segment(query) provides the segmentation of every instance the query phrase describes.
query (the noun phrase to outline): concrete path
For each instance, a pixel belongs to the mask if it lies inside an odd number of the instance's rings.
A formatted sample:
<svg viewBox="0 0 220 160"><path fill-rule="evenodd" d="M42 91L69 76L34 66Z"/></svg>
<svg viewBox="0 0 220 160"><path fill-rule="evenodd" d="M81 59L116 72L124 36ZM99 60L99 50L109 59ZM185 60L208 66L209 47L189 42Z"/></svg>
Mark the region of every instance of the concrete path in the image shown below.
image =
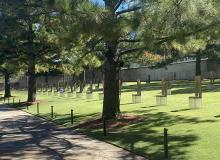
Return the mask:
<svg viewBox="0 0 220 160"><path fill-rule="evenodd" d="M56 126L40 118L31 115L27 113L10 107L5 105L0 105L0 160L63 160L61 159L70 160L144 160L145 158L138 156L132 154L122 149L107 143L89 138L87 136L78 134L64 127Z"/></svg>

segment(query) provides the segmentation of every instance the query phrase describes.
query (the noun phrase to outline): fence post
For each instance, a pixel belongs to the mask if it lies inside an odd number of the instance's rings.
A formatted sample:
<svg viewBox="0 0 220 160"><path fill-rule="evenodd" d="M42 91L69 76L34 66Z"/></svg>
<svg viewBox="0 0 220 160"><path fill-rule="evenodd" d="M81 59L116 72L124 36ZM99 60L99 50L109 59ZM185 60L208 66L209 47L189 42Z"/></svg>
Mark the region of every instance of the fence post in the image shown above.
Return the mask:
<svg viewBox="0 0 220 160"><path fill-rule="evenodd" d="M107 136L106 127L106 119L104 115L103 118L103 132L104 136Z"/></svg>
<svg viewBox="0 0 220 160"><path fill-rule="evenodd" d="M73 124L73 109L71 109L71 124Z"/></svg>
<svg viewBox="0 0 220 160"><path fill-rule="evenodd" d="M166 128L164 128L164 156L165 160L168 160L168 129Z"/></svg>
<svg viewBox="0 0 220 160"><path fill-rule="evenodd" d="M37 102L37 114L39 114L39 102Z"/></svg>
<svg viewBox="0 0 220 160"><path fill-rule="evenodd" d="M53 106L51 106L51 116L52 120L54 116L53 110Z"/></svg>

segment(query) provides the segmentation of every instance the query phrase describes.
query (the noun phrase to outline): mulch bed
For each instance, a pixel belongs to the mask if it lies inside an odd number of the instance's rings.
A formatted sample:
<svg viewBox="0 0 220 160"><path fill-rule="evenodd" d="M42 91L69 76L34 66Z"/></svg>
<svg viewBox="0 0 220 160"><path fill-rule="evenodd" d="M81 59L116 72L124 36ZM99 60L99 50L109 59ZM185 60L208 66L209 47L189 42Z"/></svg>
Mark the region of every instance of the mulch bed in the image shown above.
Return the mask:
<svg viewBox="0 0 220 160"><path fill-rule="evenodd" d="M106 122L107 128L109 129L113 129L125 126L129 124L135 124L133 123L143 122L144 118L138 115L126 114L123 115L121 115L120 118L119 118L115 120L110 120ZM82 123L74 127L74 128L91 129L99 129L103 127L103 120L100 118L95 118L97 119L92 119Z"/></svg>

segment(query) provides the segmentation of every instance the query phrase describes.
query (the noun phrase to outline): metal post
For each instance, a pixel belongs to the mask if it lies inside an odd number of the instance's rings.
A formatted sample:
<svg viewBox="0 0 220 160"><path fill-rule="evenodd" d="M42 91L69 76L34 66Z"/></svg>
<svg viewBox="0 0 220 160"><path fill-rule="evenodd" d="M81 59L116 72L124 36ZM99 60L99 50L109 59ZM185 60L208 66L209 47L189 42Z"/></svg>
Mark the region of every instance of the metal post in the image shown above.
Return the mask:
<svg viewBox="0 0 220 160"><path fill-rule="evenodd" d="M104 136L107 136L106 127L106 119L107 118L103 117L103 132Z"/></svg>
<svg viewBox="0 0 220 160"><path fill-rule="evenodd" d="M27 107L26 105L27 109L28 110L29 110L29 106L27 105L29 105L27 101L26 103Z"/></svg>
<svg viewBox="0 0 220 160"><path fill-rule="evenodd" d="M39 114L39 102L37 102L37 114Z"/></svg>
<svg viewBox="0 0 220 160"><path fill-rule="evenodd" d="M165 160L168 160L168 129L166 128L164 128L164 156Z"/></svg>
<svg viewBox="0 0 220 160"><path fill-rule="evenodd" d="M5 102L5 96L4 98L4 104Z"/></svg>
<svg viewBox="0 0 220 160"><path fill-rule="evenodd" d="M51 116L52 120L54 116L53 110L53 106L51 106Z"/></svg>
<svg viewBox="0 0 220 160"><path fill-rule="evenodd" d="M71 124L73 124L73 109L71 109Z"/></svg>
<svg viewBox="0 0 220 160"><path fill-rule="evenodd" d="M13 105L14 103L14 97L13 99Z"/></svg>

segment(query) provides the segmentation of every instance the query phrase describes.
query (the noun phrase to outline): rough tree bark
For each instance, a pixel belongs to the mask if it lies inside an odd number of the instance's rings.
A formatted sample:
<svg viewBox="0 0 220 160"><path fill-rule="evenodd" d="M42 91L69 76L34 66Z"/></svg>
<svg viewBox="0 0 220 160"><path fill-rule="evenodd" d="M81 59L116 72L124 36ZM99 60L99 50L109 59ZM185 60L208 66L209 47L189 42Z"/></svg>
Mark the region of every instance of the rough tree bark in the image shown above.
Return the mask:
<svg viewBox="0 0 220 160"><path fill-rule="evenodd" d="M196 69L195 84L195 96L198 97L202 98L202 84L201 80L202 82L201 71L201 57L200 52L199 50L196 54Z"/></svg>
<svg viewBox="0 0 220 160"><path fill-rule="evenodd" d="M119 75L119 70L118 63L114 61L113 57L107 57L104 64L104 93L103 112L103 117L105 117L107 119L115 119L117 115L120 111L119 91L119 78L118 73Z"/></svg>
<svg viewBox="0 0 220 160"><path fill-rule="evenodd" d="M104 65L104 92L103 113L102 117L108 120L109 119L116 119L118 113L120 113L120 109L119 88L119 69L120 71L119 62L119 58L117 54L118 41L120 38L120 36L115 29L113 26L112 31L112 36L108 37L106 37L105 42L107 48L107 52L105 52L105 61L103 67ZM112 18L111 21L117 23L118 19L118 17L116 13L115 12L117 9L120 5L120 2L118 7L116 1L110 0L105 0L105 8L109 10Z"/></svg>
<svg viewBox="0 0 220 160"><path fill-rule="evenodd" d="M48 90L48 73L46 73L45 78L46 90L47 92Z"/></svg>
<svg viewBox="0 0 220 160"><path fill-rule="evenodd" d="M92 76L91 74L91 80L94 85L96 82L95 72L94 68L91 72Z"/></svg>
<svg viewBox="0 0 220 160"><path fill-rule="evenodd" d="M201 57L200 52L197 52L196 55L196 76L201 76Z"/></svg>
<svg viewBox="0 0 220 160"><path fill-rule="evenodd" d="M74 87L75 83L75 77L76 76L72 75L72 78L70 82L70 87L72 93L75 89Z"/></svg>
<svg viewBox="0 0 220 160"><path fill-rule="evenodd" d="M79 83L80 91L78 92L82 93L84 89L85 84L84 73L84 72L80 74L79 77L79 81L80 85Z"/></svg>
<svg viewBox="0 0 220 160"><path fill-rule="evenodd" d="M28 26L28 96L27 101L30 102L35 102L36 100L36 67L35 69L36 61L36 53L35 55L36 50L34 48L34 32L32 26L33 28L33 22L31 21L29 21Z"/></svg>
<svg viewBox="0 0 220 160"><path fill-rule="evenodd" d="M36 75L35 71L36 73L35 64L35 57L33 56L29 59L28 70L28 102L35 102L36 100Z"/></svg>
<svg viewBox="0 0 220 160"><path fill-rule="evenodd" d="M11 97L11 93L10 82L10 74L7 72L4 73L5 81L5 90L4 97Z"/></svg>

